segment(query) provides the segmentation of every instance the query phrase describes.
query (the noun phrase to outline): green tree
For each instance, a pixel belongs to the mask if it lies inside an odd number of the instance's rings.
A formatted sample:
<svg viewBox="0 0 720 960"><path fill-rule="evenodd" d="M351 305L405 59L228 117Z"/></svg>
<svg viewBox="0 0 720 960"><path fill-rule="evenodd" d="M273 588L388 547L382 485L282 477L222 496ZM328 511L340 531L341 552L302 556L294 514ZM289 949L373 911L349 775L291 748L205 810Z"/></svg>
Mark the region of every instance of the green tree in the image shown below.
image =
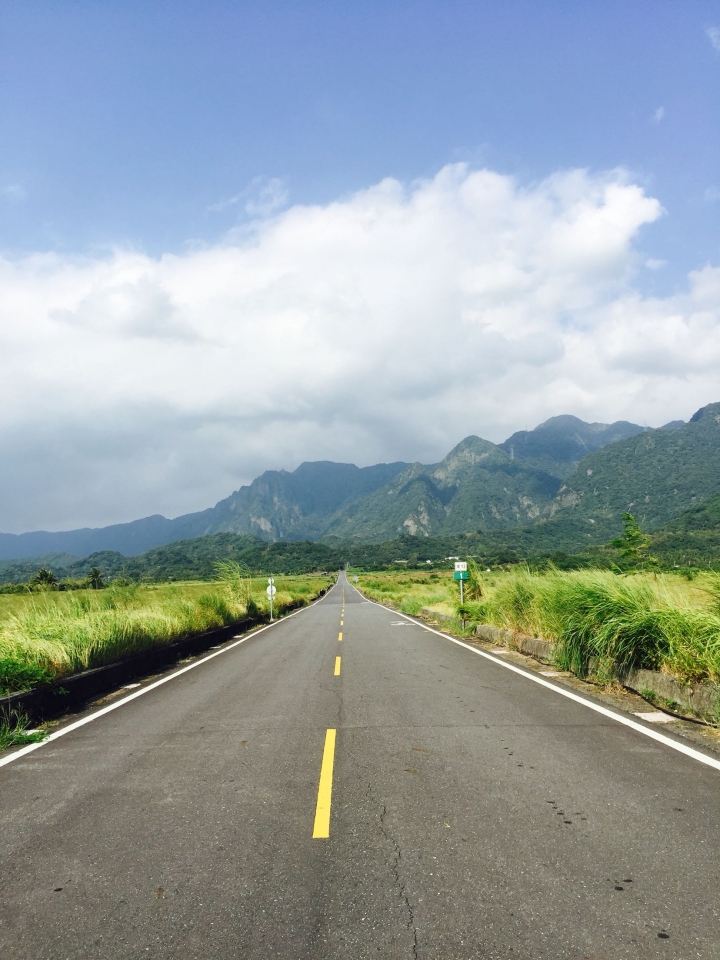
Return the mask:
<svg viewBox="0 0 720 960"><path fill-rule="evenodd" d="M53 572L45 568L39 568L35 574L30 578L29 582L30 588L50 589L57 584L57 578Z"/></svg>
<svg viewBox="0 0 720 960"><path fill-rule="evenodd" d="M88 574L87 579L88 587L95 590L104 588L104 583L101 571L96 567L92 567Z"/></svg>
<svg viewBox="0 0 720 960"><path fill-rule="evenodd" d="M618 549L627 567L643 569L657 566L657 559L651 556L649 551L651 540L649 536L642 531L640 524L633 514L626 512L622 514L623 530L622 537L611 541L610 545Z"/></svg>

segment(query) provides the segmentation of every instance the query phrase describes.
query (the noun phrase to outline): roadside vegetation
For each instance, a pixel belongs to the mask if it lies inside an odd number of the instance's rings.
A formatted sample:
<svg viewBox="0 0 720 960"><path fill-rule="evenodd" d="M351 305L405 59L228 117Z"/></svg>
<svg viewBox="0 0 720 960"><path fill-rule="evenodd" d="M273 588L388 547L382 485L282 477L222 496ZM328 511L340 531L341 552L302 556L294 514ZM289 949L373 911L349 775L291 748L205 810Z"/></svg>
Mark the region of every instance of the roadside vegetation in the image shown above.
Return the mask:
<svg viewBox="0 0 720 960"><path fill-rule="evenodd" d="M582 677L590 675L607 681L635 668L658 669L689 683L705 680L720 682L720 575L704 572L690 578L674 573L660 573L636 568L615 572L604 570L561 571L552 569L533 571L523 565L483 572L470 560L471 581L466 581L465 603L460 606L458 586L450 573L377 573L360 575L359 588L369 596L414 616L426 608L454 619L446 625L454 632L469 634L479 622L538 636L555 643L557 665ZM641 552L640 562L647 563Z"/></svg>
<svg viewBox="0 0 720 960"><path fill-rule="evenodd" d="M267 578L251 578L240 564L218 565L215 582L144 585L116 583L104 589L88 589L69 592L49 591L29 594L0 596L0 695L26 689L160 645L194 634L235 622L250 614L264 614L268 611ZM275 615L280 615L292 604L308 602L334 580L332 575L276 577Z"/></svg>

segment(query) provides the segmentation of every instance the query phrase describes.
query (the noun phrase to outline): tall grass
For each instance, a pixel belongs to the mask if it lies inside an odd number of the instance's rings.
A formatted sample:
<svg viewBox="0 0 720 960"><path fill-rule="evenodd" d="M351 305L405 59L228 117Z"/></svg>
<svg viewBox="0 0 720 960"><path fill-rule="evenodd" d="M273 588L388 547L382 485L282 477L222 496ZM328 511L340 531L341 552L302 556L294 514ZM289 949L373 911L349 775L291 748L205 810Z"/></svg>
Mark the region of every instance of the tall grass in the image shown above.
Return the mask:
<svg viewBox="0 0 720 960"><path fill-rule="evenodd" d="M557 660L559 665L585 677L590 670L601 676L620 676L635 668L660 668L691 681L706 679L720 680L720 612L709 605L700 605L668 577L647 575L621 576L606 571L550 572L536 575L526 570L499 577L495 588L485 601L472 606L475 619L544 637L557 642Z"/></svg>
<svg viewBox="0 0 720 960"><path fill-rule="evenodd" d="M22 612L7 619L0 630L0 660L20 665L24 671L43 671L46 676L57 677L111 661L179 638L233 622L243 615L244 609L230 603L220 594L207 594L195 600L171 597L149 604L135 601L118 590L104 594L71 596L62 603L49 602L41 597ZM29 686L19 669L14 678L6 674L4 686L6 692L13 678L17 689Z"/></svg>
<svg viewBox="0 0 720 960"><path fill-rule="evenodd" d="M28 688L87 668L99 666L129 655L242 619L251 604L257 612L263 608L261 585L257 580L254 585L241 584L242 598L236 584L217 584L199 595L183 591L181 586L161 591L130 586L74 593L63 596L37 594L28 604L7 616L0 624L0 694ZM306 585L312 593L329 584L331 578L317 578L310 584L288 578L276 595L278 613L299 597L307 601Z"/></svg>

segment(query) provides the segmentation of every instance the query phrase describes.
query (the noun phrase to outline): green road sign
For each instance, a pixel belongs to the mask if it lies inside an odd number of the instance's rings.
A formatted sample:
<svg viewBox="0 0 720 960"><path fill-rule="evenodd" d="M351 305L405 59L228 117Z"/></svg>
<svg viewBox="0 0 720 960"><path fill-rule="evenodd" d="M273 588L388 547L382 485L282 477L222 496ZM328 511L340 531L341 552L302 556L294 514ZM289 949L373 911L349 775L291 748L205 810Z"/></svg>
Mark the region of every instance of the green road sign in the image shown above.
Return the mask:
<svg viewBox="0 0 720 960"><path fill-rule="evenodd" d="M455 580L465 580L469 579L469 573L466 571L455 571L453 575Z"/></svg>

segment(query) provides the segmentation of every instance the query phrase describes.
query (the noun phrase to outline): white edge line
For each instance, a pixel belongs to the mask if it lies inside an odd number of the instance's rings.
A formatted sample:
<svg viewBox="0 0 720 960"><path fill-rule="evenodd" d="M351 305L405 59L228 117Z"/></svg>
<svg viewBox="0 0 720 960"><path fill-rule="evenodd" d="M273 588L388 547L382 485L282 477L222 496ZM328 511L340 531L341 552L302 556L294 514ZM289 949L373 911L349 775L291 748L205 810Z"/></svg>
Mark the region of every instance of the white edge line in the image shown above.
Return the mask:
<svg viewBox="0 0 720 960"><path fill-rule="evenodd" d="M327 592L312 603L255 631L250 632L235 642L191 664L176 671L97 711L50 734L42 741L25 746L0 760L0 768L5 766L81 727L119 708L139 697L157 688L242 644L248 640L271 628L276 626L309 609L326 598L333 586Z"/></svg>
<svg viewBox="0 0 720 960"><path fill-rule="evenodd" d="M403 617L427 631L447 639L471 652L487 659L499 666L511 671L556 693L583 705L588 708L636 731L700 762L720 771L720 761L676 741L652 729L646 727L629 718L619 714L531 673L472 646L454 637L434 629L415 619L383 605L376 601L365 599L369 602L379 606L383 609Z"/></svg>

